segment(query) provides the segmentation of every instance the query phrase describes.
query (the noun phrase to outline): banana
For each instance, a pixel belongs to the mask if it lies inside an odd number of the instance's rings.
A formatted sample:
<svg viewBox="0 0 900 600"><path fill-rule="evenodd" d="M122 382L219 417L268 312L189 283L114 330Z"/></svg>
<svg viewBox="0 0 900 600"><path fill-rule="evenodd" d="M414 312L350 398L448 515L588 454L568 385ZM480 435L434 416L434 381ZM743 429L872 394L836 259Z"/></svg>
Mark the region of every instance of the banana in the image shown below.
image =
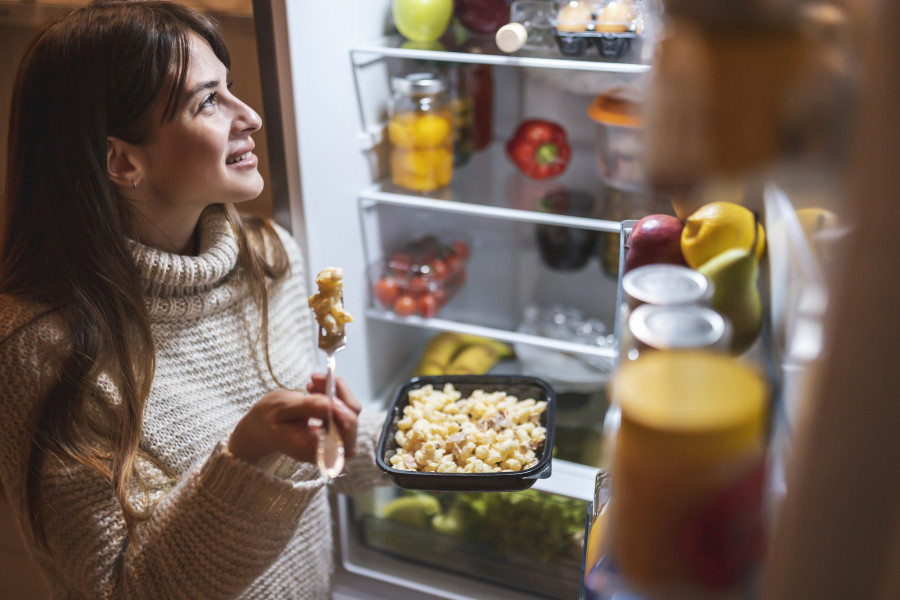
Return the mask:
<svg viewBox="0 0 900 600"><path fill-rule="evenodd" d="M452 332L442 332L431 338L426 345L419 365L416 370L415 375L441 375L459 350L463 347L464 343L459 334Z"/></svg>
<svg viewBox="0 0 900 600"><path fill-rule="evenodd" d="M466 345L486 345L495 349L498 354L498 361L506 358L510 358L515 355L512 348L509 344L490 338L469 334L458 334Z"/></svg>
<svg viewBox="0 0 900 600"><path fill-rule="evenodd" d="M464 347L453 359L449 365L445 368L445 374L461 375L466 374L484 374L488 372L492 366L500 360L500 351L494 344L471 344Z"/></svg>
<svg viewBox="0 0 900 600"><path fill-rule="evenodd" d="M512 357L514 354L511 346L493 339L481 336L451 332L442 332L430 339L423 352L421 360L414 375L464 374L469 373L485 374L499 360Z"/></svg>

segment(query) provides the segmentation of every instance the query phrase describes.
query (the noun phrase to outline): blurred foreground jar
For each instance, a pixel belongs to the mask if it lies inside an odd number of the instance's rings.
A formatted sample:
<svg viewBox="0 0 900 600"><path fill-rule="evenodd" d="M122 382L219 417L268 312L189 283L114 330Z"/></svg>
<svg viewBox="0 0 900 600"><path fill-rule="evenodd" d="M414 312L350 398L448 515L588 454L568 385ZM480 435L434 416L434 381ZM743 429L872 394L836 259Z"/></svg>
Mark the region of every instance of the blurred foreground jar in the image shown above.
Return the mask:
<svg viewBox="0 0 900 600"><path fill-rule="evenodd" d="M828 174L841 164L850 141L848 122L854 99L853 69L836 38L836 27L827 25L817 13L797 10L796 3L785 0L665 0L666 30L659 44L647 110L647 173L653 191L688 197L709 178L742 179L762 176L781 165L811 165ZM691 211L675 209L680 214Z"/></svg>
<svg viewBox="0 0 900 600"><path fill-rule="evenodd" d="M453 119L446 92L447 86L445 81L434 73L413 73L392 79L393 95L390 107L389 127L391 180L394 185L415 192L431 192L450 184L453 172Z"/></svg>
<svg viewBox="0 0 900 600"><path fill-rule="evenodd" d="M612 400L620 406L621 417L612 464L612 496L605 556L585 580L589 598L609 598L625 590L642 598L744 598L759 568L764 548L762 509L765 474L765 442L769 394L768 383L751 367L730 356L704 351L656 351L622 364L612 383Z"/></svg>

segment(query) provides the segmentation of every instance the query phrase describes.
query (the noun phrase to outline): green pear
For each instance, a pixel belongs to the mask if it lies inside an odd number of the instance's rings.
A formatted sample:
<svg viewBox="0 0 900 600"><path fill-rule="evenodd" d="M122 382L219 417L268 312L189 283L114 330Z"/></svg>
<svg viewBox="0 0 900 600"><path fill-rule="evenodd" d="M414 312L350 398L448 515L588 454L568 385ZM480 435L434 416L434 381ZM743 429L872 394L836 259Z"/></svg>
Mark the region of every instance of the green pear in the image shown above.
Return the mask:
<svg viewBox="0 0 900 600"><path fill-rule="evenodd" d="M711 303L712 308L729 319L732 329L731 351L738 354L747 350L757 338L761 329L763 315L761 298L757 285L759 263L752 249L732 248L713 257L699 267L698 271L704 274L714 286L714 292Z"/></svg>
<svg viewBox="0 0 900 600"><path fill-rule="evenodd" d="M437 498L429 494L415 494L397 498L389 502L382 511L383 518L423 528L430 528L433 517L441 512L441 506Z"/></svg>

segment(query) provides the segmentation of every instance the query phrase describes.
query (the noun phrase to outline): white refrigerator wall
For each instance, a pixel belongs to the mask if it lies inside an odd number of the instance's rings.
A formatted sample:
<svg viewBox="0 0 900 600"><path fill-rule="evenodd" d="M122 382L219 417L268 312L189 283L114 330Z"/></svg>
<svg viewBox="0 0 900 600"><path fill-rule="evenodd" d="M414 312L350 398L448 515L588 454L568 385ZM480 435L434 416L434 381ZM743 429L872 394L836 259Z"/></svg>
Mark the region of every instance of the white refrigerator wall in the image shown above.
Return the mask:
<svg viewBox="0 0 900 600"><path fill-rule="evenodd" d="M290 59L291 88L298 143L302 195L291 199L295 236L306 245L311 289L315 273L327 266L341 266L345 272L345 305L356 321L348 326L348 345L338 359L338 370L363 401L388 392L413 365L409 364L429 334L421 329L365 320L368 295L364 258L374 259L372 240L366 240L360 223L366 216L358 201L359 193L385 173L378 143L390 93L387 60L377 60L356 70L360 89L355 84L350 50L394 32L389 0L343 0L339 2L287 1L275 2L276 27L285 26ZM502 144L513 132L521 118L544 118L559 122L566 130L577 157L593 157L595 131L585 112L596 93L641 80L633 75L547 70L495 65L493 69L494 87L494 142ZM535 286L563 288L555 281L535 281L534 261L518 258L511 250L497 260L514 260L514 269L527 269L517 283L519 297L535 291ZM382 242L408 235L417 224L404 218L391 223L381 219L377 227ZM601 185L592 164L582 171L589 176L577 186L593 193ZM519 202L521 194L508 190L500 204ZM471 161L489 160L484 153L475 153ZM280 12L285 16L286 24L276 23ZM508 315L514 324L522 314Z"/></svg>
<svg viewBox="0 0 900 600"><path fill-rule="evenodd" d="M350 60L350 48L361 41L378 38L391 27L389 0L344 0L340 2L303 0L284 2L291 69L291 78L302 181L302 196L291 198L292 212L303 214L304 232L295 232L299 240L305 236L311 291L315 274L326 266L339 266L345 270L345 306L357 321L348 327L348 345L339 356L337 369L363 401L368 400L371 381L367 353L370 331L364 326L365 288L362 241L357 213L357 194L375 179L367 153L360 150L360 118Z"/></svg>

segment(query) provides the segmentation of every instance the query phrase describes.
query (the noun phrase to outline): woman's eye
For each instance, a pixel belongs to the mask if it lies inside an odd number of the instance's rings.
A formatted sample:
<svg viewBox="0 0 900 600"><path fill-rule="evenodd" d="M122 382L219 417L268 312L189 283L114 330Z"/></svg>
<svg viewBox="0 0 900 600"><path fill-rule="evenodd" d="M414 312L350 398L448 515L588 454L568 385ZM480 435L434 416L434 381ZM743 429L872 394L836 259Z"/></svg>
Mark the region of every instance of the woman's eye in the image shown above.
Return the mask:
<svg viewBox="0 0 900 600"><path fill-rule="evenodd" d="M207 108L216 104L217 92L213 92L206 97L202 103L200 107L202 109Z"/></svg>

